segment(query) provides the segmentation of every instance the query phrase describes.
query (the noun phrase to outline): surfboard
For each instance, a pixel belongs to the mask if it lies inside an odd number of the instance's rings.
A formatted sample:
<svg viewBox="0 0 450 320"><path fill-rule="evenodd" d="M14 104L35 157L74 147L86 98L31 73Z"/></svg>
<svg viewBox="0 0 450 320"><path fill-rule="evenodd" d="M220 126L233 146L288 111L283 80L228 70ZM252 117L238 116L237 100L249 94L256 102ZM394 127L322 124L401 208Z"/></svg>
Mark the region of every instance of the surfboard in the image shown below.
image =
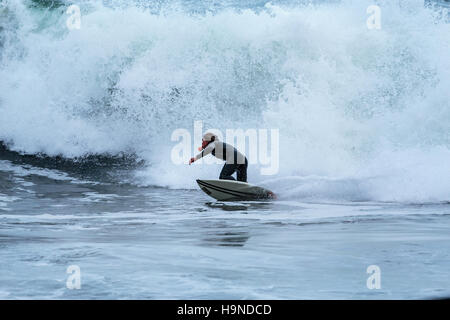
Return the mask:
<svg viewBox="0 0 450 320"><path fill-rule="evenodd" d="M252 200L269 199L277 199L273 192L262 187L252 185L244 182L229 180L204 180L196 179L197 182L201 190L205 192L208 195L220 201Z"/></svg>

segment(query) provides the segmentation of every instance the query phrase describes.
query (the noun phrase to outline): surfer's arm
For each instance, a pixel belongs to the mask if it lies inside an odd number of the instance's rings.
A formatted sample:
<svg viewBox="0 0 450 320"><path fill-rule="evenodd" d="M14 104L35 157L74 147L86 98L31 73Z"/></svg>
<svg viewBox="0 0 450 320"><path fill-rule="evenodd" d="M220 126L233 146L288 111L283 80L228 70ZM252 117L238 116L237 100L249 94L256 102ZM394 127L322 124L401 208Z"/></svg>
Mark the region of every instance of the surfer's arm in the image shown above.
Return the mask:
<svg viewBox="0 0 450 320"><path fill-rule="evenodd" d="M210 143L209 145L193 158L191 158L190 163L190 164L195 161L196 161L205 156L209 154L213 151L215 147L215 143Z"/></svg>
<svg viewBox="0 0 450 320"><path fill-rule="evenodd" d="M210 143L209 145L198 154L194 157L195 161L198 160L203 157L209 154L213 151L215 147L215 143Z"/></svg>

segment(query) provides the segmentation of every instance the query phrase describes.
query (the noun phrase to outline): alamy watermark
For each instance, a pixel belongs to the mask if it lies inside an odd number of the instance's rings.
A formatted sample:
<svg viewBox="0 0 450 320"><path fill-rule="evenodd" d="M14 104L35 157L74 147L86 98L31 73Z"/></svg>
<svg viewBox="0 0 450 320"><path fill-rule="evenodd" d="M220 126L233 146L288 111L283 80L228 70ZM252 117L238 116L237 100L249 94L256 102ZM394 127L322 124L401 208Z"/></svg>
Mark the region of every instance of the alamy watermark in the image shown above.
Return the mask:
<svg viewBox="0 0 450 320"><path fill-rule="evenodd" d="M69 30L77 30L81 29L81 11L79 5L71 5L66 9L66 14L70 16L66 19L66 25ZM367 28L371 30L377 30L381 29L381 10L380 6L376 5L369 5L366 10L366 13L370 15L366 21ZM3 4L6 8L7 1ZM2 2L0 4L0 9L2 6Z"/></svg>
<svg viewBox="0 0 450 320"><path fill-rule="evenodd" d="M242 152L248 151L247 156L249 164L261 164L260 171L261 175L274 175L278 173L279 167L279 129L245 129L225 129L225 135L218 129L210 129L206 131L212 132L217 136L219 140L227 143L235 147ZM173 131L171 137L171 141L178 142L171 150L171 161L177 165L187 164L190 158L197 153L193 146L200 146L203 132L203 120L194 121L194 135L193 139L190 131L183 128L179 128ZM205 157L195 162L206 163L204 164L222 163L222 161L214 157Z"/></svg>
<svg viewBox="0 0 450 320"><path fill-rule="evenodd" d="M77 265L71 265L67 267L66 273L69 274L69 275L66 282L66 287L71 290L76 289L81 289L81 270L79 266Z"/></svg>
<svg viewBox="0 0 450 320"><path fill-rule="evenodd" d="M70 16L66 19L66 25L69 30L77 30L81 29L81 11L79 6L75 5L71 5L66 9L66 14Z"/></svg>
<svg viewBox="0 0 450 320"><path fill-rule="evenodd" d="M371 15L367 18L366 23L368 29L372 30L376 29L377 30L381 29L381 8L377 5L371 5L367 7L366 12L366 13Z"/></svg>
<svg viewBox="0 0 450 320"><path fill-rule="evenodd" d="M367 288L371 290L376 289L381 289L381 270L379 266L375 265L370 265L369 267L368 265L366 272L371 275L367 278L366 284Z"/></svg>

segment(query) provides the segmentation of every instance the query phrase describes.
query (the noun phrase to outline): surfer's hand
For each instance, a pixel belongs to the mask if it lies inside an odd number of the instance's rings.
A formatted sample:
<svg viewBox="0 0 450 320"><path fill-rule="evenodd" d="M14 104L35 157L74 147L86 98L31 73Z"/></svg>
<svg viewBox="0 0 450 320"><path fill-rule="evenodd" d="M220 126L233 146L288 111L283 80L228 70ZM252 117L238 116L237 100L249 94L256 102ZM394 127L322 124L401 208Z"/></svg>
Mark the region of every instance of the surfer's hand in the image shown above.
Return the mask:
<svg viewBox="0 0 450 320"><path fill-rule="evenodd" d="M189 166L190 165L195 161L195 158L191 158L189 162Z"/></svg>

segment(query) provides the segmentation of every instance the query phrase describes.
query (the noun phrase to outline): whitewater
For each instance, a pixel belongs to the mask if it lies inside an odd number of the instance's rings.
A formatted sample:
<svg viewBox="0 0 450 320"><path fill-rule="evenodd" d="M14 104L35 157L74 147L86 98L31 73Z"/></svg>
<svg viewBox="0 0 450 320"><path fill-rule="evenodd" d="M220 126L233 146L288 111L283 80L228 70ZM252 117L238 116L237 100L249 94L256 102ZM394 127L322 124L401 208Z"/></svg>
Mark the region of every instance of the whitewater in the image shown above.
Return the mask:
<svg viewBox="0 0 450 320"><path fill-rule="evenodd" d="M400 1L204 1L82 1L0 0L0 259L0 298L127 299L183 298L246 299L349 299L442 298L450 295L450 35L450 24L441 10L427 8L422 0ZM277 201L223 203L214 201L199 190L194 180L218 178L221 164L186 165L201 142L197 137L184 164L171 162L172 133L180 128L194 133L194 121L202 121L204 129L279 130L279 171L272 175L260 175L263 164L255 163L249 166L249 182L269 188L279 196ZM68 266L79 265L82 276L81 289L69 289L66 284ZM67 28L67 8L74 3L81 9L80 29ZM367 8L374 3L381 8L381 29L369 29ZM369 289L366 282L370 265L380 266L382 288Z"/></svg>

